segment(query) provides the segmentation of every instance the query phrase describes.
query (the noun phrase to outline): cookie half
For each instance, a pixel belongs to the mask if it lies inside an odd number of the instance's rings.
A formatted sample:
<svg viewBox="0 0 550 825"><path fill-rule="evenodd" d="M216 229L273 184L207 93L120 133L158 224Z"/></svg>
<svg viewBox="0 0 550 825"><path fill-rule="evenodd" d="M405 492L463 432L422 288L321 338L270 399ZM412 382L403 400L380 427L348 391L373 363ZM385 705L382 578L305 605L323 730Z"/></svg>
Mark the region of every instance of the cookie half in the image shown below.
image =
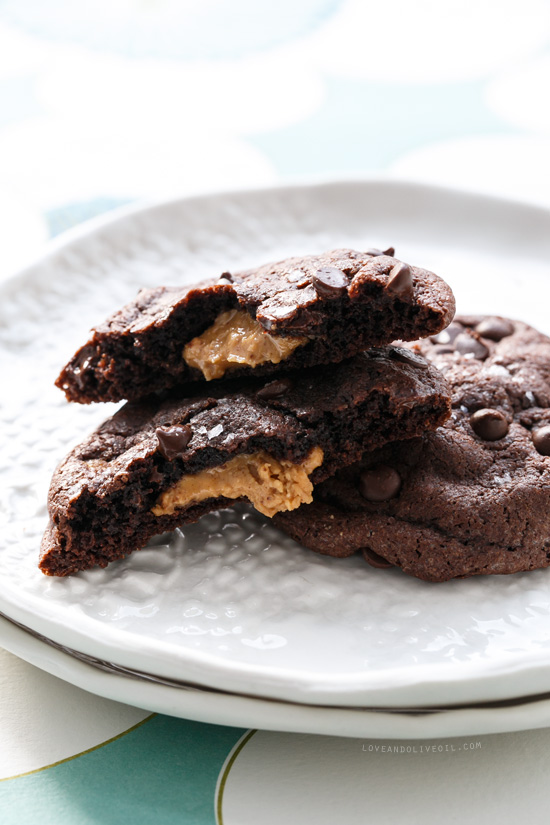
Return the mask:
<svg viewBox="0 0 550 825"><path fill-rule="evenodd" d="M315 502L275 517L279 526L306 547L332 556L347 556L362 549L366 560L375 567L400 567L408 574L433 582L482 574L504 574L550 566L550 339L523 323L498 317L461 317L442 334L413 347L442 371L452 387L452 417L437 431L405 443L393 443L364 456L360 463L341 471L315 489Z"/></svg>
<svg viewBox="0 0 550 825"><path fill-rule="evenodd" d="M405 349L389 346L338 364L300 371L280 379L246 380L209 385L210 393L129 402L71 453L55 471L49 494L50 523L43 541L40 567L44 573L61 576L118 559L143 546L154 535L198 519L205 512L229 505L236 500L249 500L265 515L295 508L311 499L313 485L360 458L363 451L392 439L413 437L423 430L436 428L450 414L450 400L446 380L422 358Z"/></svg>
<svg viewBox="0 0 550 825"><path fill-rule="evenodd" d="M451 289L434 273L408 265L377 249L364 252L338 250L315 256L289 259L236 274L224 273L220 278L190 287L166 287L141 290L136 299L93 330L90 340L76 353L55 381L70 401L83 402L133 400L183 383L249 374L263 375L340 361L373 346L428 336L445 328L453 318L455 306Z"/></svg>

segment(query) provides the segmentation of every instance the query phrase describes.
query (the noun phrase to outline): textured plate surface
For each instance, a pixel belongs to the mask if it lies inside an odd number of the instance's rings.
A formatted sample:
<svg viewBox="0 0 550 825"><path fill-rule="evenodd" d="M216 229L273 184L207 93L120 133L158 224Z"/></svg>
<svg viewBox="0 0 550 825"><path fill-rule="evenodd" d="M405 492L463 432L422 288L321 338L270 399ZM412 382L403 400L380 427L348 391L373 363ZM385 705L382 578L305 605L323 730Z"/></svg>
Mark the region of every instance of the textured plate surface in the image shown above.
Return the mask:
<svg viewBox="0 0 550 825"><path fill-rule="evenodd" d="M430 585L405 576L396 570L372 570L358 558L332 560L309 553L275 530L267 520L245 507L205 517L199 524L157 539L148 548L108 567L60 580L45 578L36 568L39 540L46 521L45 499L51 471L71 446L115 408L111 404L86 407L67 404L52 383L60 367L86 336L87 329L145 286L179 283L225 270L338 246L396 245L398 256L438 272L453 285L461 311L509 314L548 331L550 213L541 208L410 184L363 182L289 188L188 199L126 212L108 221L89 225L56 244L44 258L0 287L0 359L3 393L0 423L1 454L0 612L64 645L125 667L232 691L307 703L374 706L431 705L496 700L550 689L550 571Z"/></svg>

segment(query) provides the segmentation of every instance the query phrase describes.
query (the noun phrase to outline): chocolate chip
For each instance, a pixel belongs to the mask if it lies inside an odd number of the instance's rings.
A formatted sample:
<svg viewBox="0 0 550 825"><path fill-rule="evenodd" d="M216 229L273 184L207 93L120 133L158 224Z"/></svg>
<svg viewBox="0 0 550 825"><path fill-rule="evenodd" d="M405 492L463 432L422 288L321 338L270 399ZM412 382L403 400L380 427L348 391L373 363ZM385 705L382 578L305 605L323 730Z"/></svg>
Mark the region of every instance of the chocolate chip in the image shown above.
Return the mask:
<svg viewBox="0 0 550 825"><path fill-rule="evenodd" d="M319 295L323 298L337 298L345 292L349 283L349 278L339 269L331 267L325 267L317 270L312 279L313 286Z"/></svg>
<svg viewBox="0 0 550 825"><path fill-rule="evenodd" d="M363 548L363 554L366 561L373 567L381 569L386 569L395 566L370 548Z"/></svg>
<svg viewBox="0 0 550 825"><path fill-rule="evenodd" d="M514 326L507 320L497 317L488 317L481 321L476 327L476 332L484 338L498 342L504 338L510 336L514 331Z"/></svg>
<svg viewBox="0 0 550 825"><path fill-rule="evenodd" d="M413 281L411 268L406 264L402 262L398 262L391 270L389 274L389 278L385 288L389 292L401 299L410 299L413 294Z"/></svg>
<svg viewBox="0 0 550 825"><path fill-rule="evenodd" d="M381 464L371 469L363 471L360 477L359 489L362 496L369 501L379 502L389 500L397 495L401 487L401 478L395 469L386 465Z"/></svg>
<svg viewBox="0 0 550 825"><path fill-rule="evenodd" d="M409 349L398 347L391 347L389 354L391 359L397 361L412 365L422 369L428 369L428 363L423 357L415 353Z"/></svg>
<svg viewBox="0 0 550 825"><path fill-rule="evenodd" d="M190 426L186 425L184 426L173 426L169 428L157 428L155 432L159 443L159 452L168 460L172 460L180 456L192 437L192 431Z"/></svg>
<svg viewBox="0 0 550 825"><path fill-rule="evenodd" d="M453 322L446 329L434 336L431 336L430 340L435 344L441 344L443 345L452 344L461 333L464 333L464 328L461 324Z"/></svg>
<svg viewBox="0 0 550 825"><path fill-rule="evenodd" d="M85 391L86 385L89 378L88 372L92 367L92 358L88 346L82 350L79 356L77 365L74 367L73 372L74 379L77 386L81 391ZM64 385L63 386L65 390L69 385Z"/></svg>
<svg viewBox="0 0 550 825"><path fill-rule="evenodd" d="M501 439L507 434L509 427L508 422L504 414L498 410L490 409L481 409L474 413L470 418L470 423L475 433L484 440L489 441L495 441Z"/></svg>
<svg viewBox="0 0 550 825"><path fill-rule="evenodd" d="M228 272L223 272L219 277L220 282L221 280L226 281L230 283L233 283L233 276Z"/></svg>
<svg viewBox="0 0 550 825"><path fill-rule="evenodd" d="M388 247L385 251L377 248L370 248L366 250L364 254L369 256L376 257L384 255L393 257L395 253L395 249L392 247Z"/></svg>
<svg viewBox="0 0 550 825"><path fill-rule="evenodd" d="M472 355L479 360L483 360L488 356L489 352L488 348L479 340L466 332L463 332L457 336L454 342L455 349L462 355Z"/></svg>
<svg viewBox="0 0 550 825"><path fill-rule="evenodd" d="M533 443L539 453L544 456L550 456L550 425L546 425L535 430L532 435Z"/></svg>
<svg viewBox="0 0 550 825"><path fill-rule="evenodd" d="M281 397L292 388L292 381L288 378L283 378L271 382L258 390L255 395L262 400L269 400Z"/></svg>

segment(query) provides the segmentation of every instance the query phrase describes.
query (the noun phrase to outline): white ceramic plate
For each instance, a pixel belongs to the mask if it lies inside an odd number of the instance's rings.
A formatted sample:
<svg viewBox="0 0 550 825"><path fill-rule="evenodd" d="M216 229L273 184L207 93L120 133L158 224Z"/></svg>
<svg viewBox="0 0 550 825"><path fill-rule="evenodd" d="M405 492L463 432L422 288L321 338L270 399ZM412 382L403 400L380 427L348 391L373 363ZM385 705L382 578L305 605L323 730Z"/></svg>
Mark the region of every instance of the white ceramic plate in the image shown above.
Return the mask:
<svg viewBox="0 0 550 825"><path fill-rule="evenodd" d="M344 246L396 245L398 256L439 272L452 284L462 311L510 314L549 331L550 212L542 208L411 184L372 181L295 187L188 199L124 212L109 220L88 225L55 244L44 258L0 287L0 360L4 393L0 415L2 517L0 564L0 612L68 647L125 667L234 692L309 704L349 706L428 706L487 701L546 692L550 687L550 570L505 577L482 578L431 585L407 577L395 570L372 570L358 558L338 560L315 556L280 534L264 518L243 507L206 517L198 524L154 541L153 546L109 567L60 580L46 578L35 568L40 538L46 520L45 501L49 478L57 461L114 408L110 404L85 407L67 404L52 384L57 371L86 336L87 329L146 285L176 283L293 254Z"/></svg>
<svg viewBox="0 0 550 825"><path fill-rule="evenodd" d="M305 705L214 691L207 688L163 684L150 680L124 675L94 666L42 641L3 618L0 618L0 641L6 649L38 667L83 689L112 700L170 715L209 723L249 728L375 739L425 739L511 732L548 727L550 715L550 700L547 695L530 700L522 699L503 706L461 707L422 711Z"/></svg>

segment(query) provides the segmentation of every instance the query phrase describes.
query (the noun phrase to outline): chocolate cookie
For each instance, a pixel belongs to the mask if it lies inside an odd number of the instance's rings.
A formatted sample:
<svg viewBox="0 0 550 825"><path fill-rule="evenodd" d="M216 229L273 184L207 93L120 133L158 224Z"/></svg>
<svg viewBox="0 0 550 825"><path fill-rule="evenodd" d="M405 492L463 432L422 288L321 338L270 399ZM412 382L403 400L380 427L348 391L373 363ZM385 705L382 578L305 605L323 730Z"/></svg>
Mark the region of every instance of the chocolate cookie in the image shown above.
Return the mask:
<svg viewBox="0 0 550 825"><path fill-rule="evenodd" d="M366 560L375 567L401 567L405 573L433 582L479 574L511 573L550 566L550 339L523 323L495 317L459 317L444 333L413 347L441 370L451 385L453 412L447 423L435 432L405 443L393 443L364 456L362 461L316 487L314 503L276 517L277 524L305 546L325 554L344 557L362 549Z"/></svg>
<svg viewBox="0 0 550 825"><path fill-rule="evenodd" d="M151 536L199 518L204 512L231 504L233 500L248 499L267 516L310 500L314 482L324 480L339 468L359 459L364 450L392 439L411 437L428 428L436 428L451 413L447 383L440 373L420 357L404 349L389 346L338 364L301 371L276 379L247 379L210 385L207 392L129 402L65 458L54 474L49 495L50 524L43 541L40 567L44 573L61 576L118 559L143 546Z"/></svg>
<svg viewBox="0 0 550 825"><path fill-rule="evenodd" d="M263 375L344 360L371 346L385 345L396 339L411 340L436 333L446 327L454 315L454 299L450 288L435 274L403 263L393 257L393 249L368 251L337 250L316 256L289 259L244 272L222 274L219 278L190 287L166 287L142 290L132 302L92 331L91 339L76 353L55 381L70 401L83 402L133 400L186 382L248 374Z"/></svg>

